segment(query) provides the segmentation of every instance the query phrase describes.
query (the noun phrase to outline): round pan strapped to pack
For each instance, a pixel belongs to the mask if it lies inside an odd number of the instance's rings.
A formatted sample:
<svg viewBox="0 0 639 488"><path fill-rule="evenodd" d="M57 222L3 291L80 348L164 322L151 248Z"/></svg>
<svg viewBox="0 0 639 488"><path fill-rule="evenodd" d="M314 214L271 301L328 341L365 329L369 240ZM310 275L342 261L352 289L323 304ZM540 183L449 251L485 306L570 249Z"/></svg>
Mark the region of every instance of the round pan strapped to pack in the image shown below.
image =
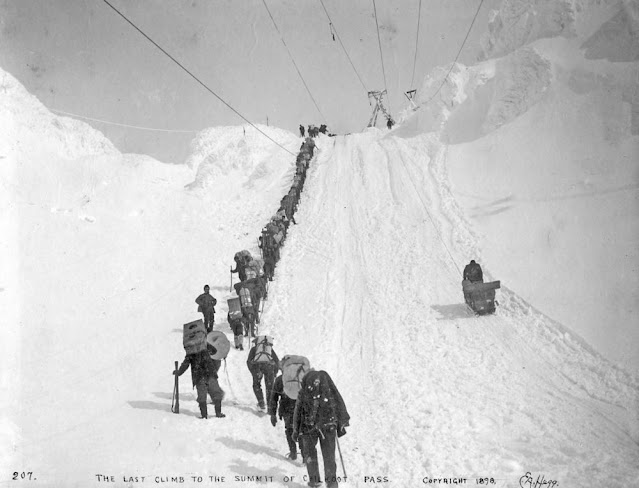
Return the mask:
<svg viewBox="0 0 639 488"><path fill-rule="evenodd" d="M230 343L228 339L224 333L220 331L213 331L208 333L206 340L211 345L216 348L217 352L213 355L210 355L212 359L220 360L226 358L229 352L230 348Z"/></svg>

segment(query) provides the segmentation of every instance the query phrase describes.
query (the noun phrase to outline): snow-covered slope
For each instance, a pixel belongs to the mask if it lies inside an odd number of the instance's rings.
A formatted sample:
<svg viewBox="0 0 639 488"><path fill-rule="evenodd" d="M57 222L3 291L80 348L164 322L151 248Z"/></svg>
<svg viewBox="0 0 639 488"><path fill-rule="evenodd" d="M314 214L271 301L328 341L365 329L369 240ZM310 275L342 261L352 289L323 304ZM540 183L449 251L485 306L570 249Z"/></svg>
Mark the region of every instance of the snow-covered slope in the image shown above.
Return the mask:
<svg viewBox="0 0 639 488"><path fill-rule="evenodd" d="M635 2L598 3L586 2L506 2L495 15L485 51L489 56L502 55L468 67L457 64L436 98L428 102L448 70L438 70L425 80L419 107L395 133L406 138L423 131L439 131L441 143L449 144L446 167L455 201L465 210L465 223L458 232L460 259L480 258L488 268L529 302L584 337L608 357L630 368L639 369L637 316L639 312L639 276L636 271L639 260L639 215L637 162L639 158L639 61L639 8ZM549 28L550 22L564 26L559 30Z"/></svg>

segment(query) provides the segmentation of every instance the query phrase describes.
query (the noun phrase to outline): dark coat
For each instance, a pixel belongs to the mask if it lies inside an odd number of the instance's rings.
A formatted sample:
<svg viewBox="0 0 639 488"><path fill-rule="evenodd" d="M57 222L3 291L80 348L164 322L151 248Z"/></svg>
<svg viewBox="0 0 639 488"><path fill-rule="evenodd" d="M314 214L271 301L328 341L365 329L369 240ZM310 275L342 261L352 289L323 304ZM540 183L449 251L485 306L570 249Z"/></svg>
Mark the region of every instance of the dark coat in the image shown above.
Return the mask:
<svg viewBox="0 0 639 488"><path fill-rule="evenodd" d="M469 264L465 266L463 273L463 279L468 280L472 282L483 282L483 274L481 266L473 260Z"/></svg>
<svg viewBox="0 0 639 488"><path fill-rule="evenodd" d="M215 354L218 350L209 344L206 350L191 354L187 354L183 362L178 370L178 375L182 375L190 366L191 368L192 382L194 387L201 379L208 379L209 377L218 378L217 373L221 365L221 361L210 358L210 354Z"/></svg>
<svg viewBox="0 0 639 488"><path fill-rule="evenodd" d="M282 374L275 379L268 405L268 411L270 415L278 414L280 419L287 417L293 418L296 401L287 396L284 392ZM279 410L278 407L278 401L279 403Z"/></svg>
<svg viewBox="0 0 639 488"><path fill-rule="evenodd" d="M231 270L231 273L239 273L239 277L240 281L245 281L246 279L246 270L245 272L246 265L236 261L236 268Z"/></svg>
<svg viewBox="0 0 639 488"><path fill-rule="evenodd" d="M337 388L326 371L317 371L311 370L304 376L295 407L293 429L301 434L310 434L315 428L322 430L335 427L339 436L343 432L343 428L349 425L350 418L343 400Z"/></svg>
<svg viewBox="0 0 639 488"><path fill-rule="evenodd" d="M205 292L198 296L195 301L198 305L198 311L202 312L203 311L210 311L215 312L215 305L217 304L217 300L207 292Z"/></svg>

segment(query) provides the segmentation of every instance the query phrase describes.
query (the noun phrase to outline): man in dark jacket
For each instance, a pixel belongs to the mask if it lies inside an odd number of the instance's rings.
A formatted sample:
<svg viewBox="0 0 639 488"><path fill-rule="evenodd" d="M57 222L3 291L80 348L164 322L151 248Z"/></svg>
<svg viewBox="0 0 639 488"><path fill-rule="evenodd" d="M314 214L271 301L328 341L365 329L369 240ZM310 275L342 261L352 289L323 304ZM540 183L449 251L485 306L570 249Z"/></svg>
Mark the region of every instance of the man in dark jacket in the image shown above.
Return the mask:
<svg viewBox="0 0 639 488"><path fill-rule="evenodd" d="M247 277L246 278L246 274L245 267L246 269L246 264L241 257L240 258L237 254L234 256L234 260L236 264L236 268L235 269L231 269L231 273L238 273L240 281L245 281Z"/></svg>
<svg viewBox="0 0 639 488"><path fill-rule="evenodd" d="M336 468L335 453L336 437L340 437L346 433L345 427L349 425L350 417L340 394L329 375L324 371L317 371L311 370L304 376L296 403L293 422L293 440L300 439L309 477L309 486L317 486L321 484L316 446L319 439L324 464L325 480L327 488L338 488L338 482Z"/></svg>
<svg viewBox="0 0 639 488"><path fill-rule="evenodd" d="M202 313L204 317L204 325L207 332L212 331L214 322L215 306L217 301L214 297L210 295L209 291L210 289L209 285L204 285L204 293L198 296L195 301L198 305L198 311Z"/></svg>
<svg viewBox="0 0 639 488"><path fill-rule="evenodd" d="M300 123L299 128L300 136L303 137L304 137L305 133L305 129L303 125L301 124Z"/></svg>
<svg viewBox="0 0 639 488"><path fill-rule="evenodd" d="M286 457L292 460L297 460L297 442L293 440L292 436L293 432L293 420L296 401L287 396L283 387L283 378L280 374L274 381L268 405L268 412L271 417L271 424L275 427L277 423L277 417L284 420L285 433L289 448L289 453ZM279 410L278 408L279 401Z"/></svg>
<svg viewBox="0 0 639 488"><path fill-rule="evenodd" d="M483 274L481 266L472 259L469 264L465 266L463 273L463 280L467 280L473 283L478 282L483 284Z"/></svg>
<svg viewBox="0 0 639 488"><path fill-rule="evenodd" d="M201 414L202 419L208 418L207 405L207 394L210 395L215 407L216 417L221 418L226 417L221 411L221 403L224 396L224 392L219 386L217 373L222 361L213 359L210 357L218 351L211 344L207 344L207 349L194 354L187 354L183 362L177 371L172 374L182 375L189 367L191 368L192 382L197 391L197 400Z"/></svg>
<svg viewBox="0 0 639 488"><path fill-rule="evenodd" d="M279 368L279 358L272 348L272 344L266 348L261 342L257 342L258 338L254 340L256 344L250 349L246 364L253 377L253 389L260 409L266 409L264 393L261 387L262 378L264 378L266 393L266 398L270 399L271 392L276 375ZM259 338L267 336L259 336ZM262 351L267 350L267 352Z"/></svg>

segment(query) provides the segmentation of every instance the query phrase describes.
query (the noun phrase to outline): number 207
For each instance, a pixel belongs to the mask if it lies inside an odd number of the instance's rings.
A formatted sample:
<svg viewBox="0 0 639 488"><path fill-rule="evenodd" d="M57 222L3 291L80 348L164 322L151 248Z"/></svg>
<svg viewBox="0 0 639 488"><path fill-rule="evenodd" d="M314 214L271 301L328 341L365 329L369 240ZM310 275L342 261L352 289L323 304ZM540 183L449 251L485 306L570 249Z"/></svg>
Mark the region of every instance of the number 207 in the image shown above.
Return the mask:
<svg viewBox="0 0 639 488"><path fill-rule="evenodd" d="M13 472L13 475L12 480L20 480L18 479L27 480L33 480L33 472Z"/></svg>

